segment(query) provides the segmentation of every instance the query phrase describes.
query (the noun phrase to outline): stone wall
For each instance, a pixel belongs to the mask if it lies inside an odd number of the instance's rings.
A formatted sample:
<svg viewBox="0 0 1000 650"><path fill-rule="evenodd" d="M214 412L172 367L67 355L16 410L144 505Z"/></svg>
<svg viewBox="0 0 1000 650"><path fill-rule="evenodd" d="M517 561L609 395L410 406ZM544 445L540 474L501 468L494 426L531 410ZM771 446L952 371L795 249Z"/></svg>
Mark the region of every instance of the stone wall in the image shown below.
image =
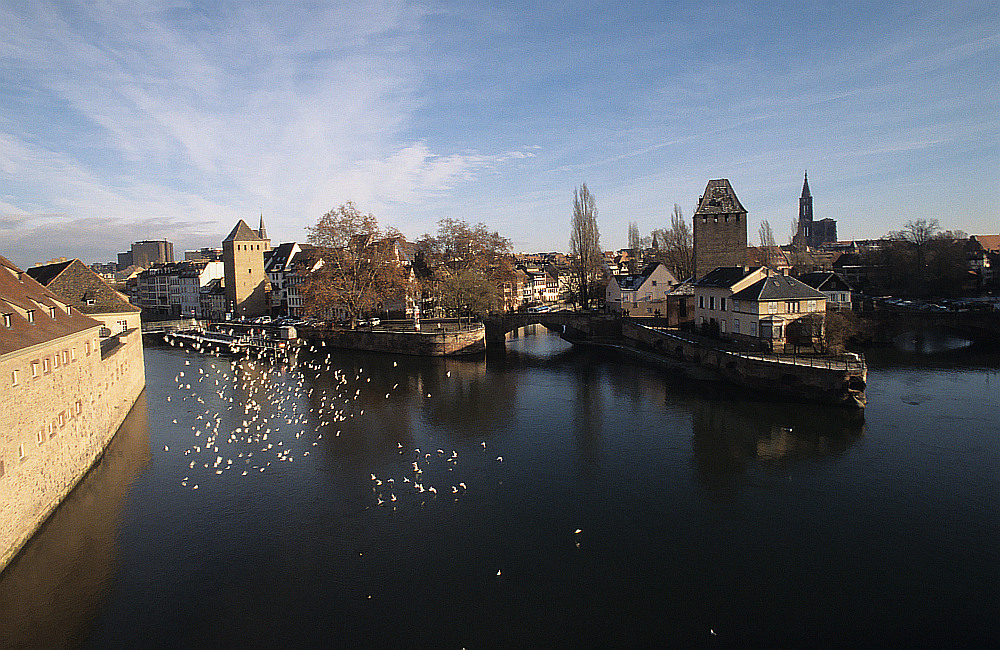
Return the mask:
<svg viewBox="0 0 1000 650"><path fill-rule="evenodd" d="M703 370L709 370L719 378L745 387L827 403L854 406L864 406L866 382L866 370L863 365L820 359L804 363L779 362L775 355L758 357L736 354L704 346L681 337L625 321L622 326L625 339L638 349L647 351L665 359L691 365Z"/></svg>
<svg viewBox="0 0 1000 650"><path fill-rule="evenodd" d="M320 343L331 347L422 356L441 356L480 355L485 353L485 328L481 327L475 329L449 332L400 332L371 330L324 329L303 327L299 329L299 336L311 343Z"/></svg>
<svg viewBox="0 0 1000 650"><path fill-rule="evenodd" d="M100 456L145 386L141 331L133 329L117 336L121 343L103 352L97 327L6 355L0 361L3 407L0 412L0 569L5 566Z"/></svg>

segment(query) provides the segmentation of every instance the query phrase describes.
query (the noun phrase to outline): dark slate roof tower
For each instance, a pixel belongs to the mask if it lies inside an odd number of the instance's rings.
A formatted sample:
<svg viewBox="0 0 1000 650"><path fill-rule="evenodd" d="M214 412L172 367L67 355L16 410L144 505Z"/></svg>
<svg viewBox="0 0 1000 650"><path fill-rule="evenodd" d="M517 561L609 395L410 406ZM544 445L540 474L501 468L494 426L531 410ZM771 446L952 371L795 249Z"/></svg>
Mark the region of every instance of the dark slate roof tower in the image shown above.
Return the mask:
<svg viewBox="0 0 1000 650"><path fill-rule="evenodd" d="M693 240L694 248L694 276L697 280L717 267L741 266L746 263L747 237L746 210L739 201L728 179L709 180L694 216Z"/></svg>

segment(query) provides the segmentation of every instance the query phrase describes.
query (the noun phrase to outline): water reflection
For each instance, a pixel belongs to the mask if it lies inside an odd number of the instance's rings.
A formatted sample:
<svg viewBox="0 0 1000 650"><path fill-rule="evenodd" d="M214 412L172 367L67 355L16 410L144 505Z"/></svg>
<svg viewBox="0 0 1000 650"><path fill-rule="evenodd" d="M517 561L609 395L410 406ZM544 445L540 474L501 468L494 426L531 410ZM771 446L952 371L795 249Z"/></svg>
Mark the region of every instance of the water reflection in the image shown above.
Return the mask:
<svg viewBox="0 0 1000 650"><path fill-rule="evenodd" d="M0 648L30 647L50 648L80 645L88 635L91 621L101 605L116 572L117 542L123 507L132 484L150 460L147 402L143 391L107 448L103 457L64 501L0 577Z"/></svg>
<svg viewBox="0 0 1000 650"><path fill-rule="evenodd" d="M969 347L973 344L971 340L944 332L935 330L919 330L902 333L893 339L893 345L897 350L925 355L954 351Z"/></svg>
<svg viewBox="0 0 1000 650"><path fill-rule="evenodd" d="M762 401L691 401L693 453L699 481L713 491L736 489L746 482L748 473L756 469L780 469L798 461L840 456L865 434L864 418L860 413L840 408Z"/></svg>

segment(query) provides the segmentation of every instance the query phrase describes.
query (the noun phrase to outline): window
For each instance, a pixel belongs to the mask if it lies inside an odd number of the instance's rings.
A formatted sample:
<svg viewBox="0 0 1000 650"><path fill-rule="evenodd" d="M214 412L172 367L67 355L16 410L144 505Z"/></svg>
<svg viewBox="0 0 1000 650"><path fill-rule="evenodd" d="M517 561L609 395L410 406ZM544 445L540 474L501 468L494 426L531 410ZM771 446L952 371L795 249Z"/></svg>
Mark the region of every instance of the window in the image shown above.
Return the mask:
<svg viewBox="0 0 1000 650"><path fill-rule="evenodd" d="M64 349L61 353L63 366L64 364L65 366L68 362L68 351Z"/></svg>
<svg viewBox="0 0 1000 650"><path fill-rule="evenodd" d="M800 301L786 301L786 313L798 313L800 310Z"/></svg>
<svg viewBox="0 0 1000 650"><path fill-rule="evenodd" d="M710 296L709 299L709 307L710 311L715 309L715 296Z"/></svg>
<svg viewBox="0 0 1000 650"><path fill-rule="evenodd" d="M6 328L12 328L12 314L8 313L3 313L3 326Z"/></svg>
<svg viewBox="0 0 1000 650"><path fill-rule="evenodd" d="M75 347L70 349L70 356L71 360L76 360Z"/></svg>
<svg viewBox="0 0 1000 650"><path fill-rule="evenodd" d="M60 357L58 353L56 353L53 357L53 362L54 368L58 368L60 364Z"/></svg>
<svg viewBox="0 0 1000 650"><path fill-rule="evenodd" d="M47 428L48 436L51 438L55 436L56 432L52 423L52 422L47 423Z"/></svg>
<svg viewBox="0 0 1000 650"><path fill-rule="evenodd" d="M768 303L768 313L771 314L776 314L777 312L777 302L771 301L769 302Z"/></svg>
<svg viewBox="0 0 1000 650"><path fill-rule="evenodd" d="M15 370L12 370L12 386L17 386L18 384L19 376L19 372L17 369L13 369Z"/></svg>
<svg viewBox="0 0 1000 650"><path fill-rule="evenodd" d="M807 305L809 313L810 312L815 312L817 307L817 301L815 300L809 300Z"/></svg>
<svg viewBox="0 0 1000 650"><path fill-rule="evenodd" d="M56 307L49 307L49 314L52 319L56 319Z"/></svg>
<svg viewBox="0 0 1000 650"><path fill-rule="evenodd" d="M90 346L90 342L86 341L84 345L85 349L85 355L89 355L91 351Z"/></svg>
<svg viewBox="0 0 1000 650"><path fill-rule="evenodd" d="M65 412L60 412L58 415L58 425L61 427L65 426Z"/></svg>
<svg viewBox="0 0 1000 650"><path fill-rule="evenodd" d="M733 332L739 335L740 331L740 323L739 319L734 319L734 323Z"/></svg>
<svg viewBox="0 0 1000 650"><path fill-rule="evenodd" d="M750 335L755 337L756 335L757 337L757 325L756 321L751 321L750 326Z"/></svg>
<svg viewBox="0 0 1000 650"><path fill-rule="evenodd" d="M720 323L720 333L726 333L726 331L727 323L725 319L722 319Z"/></svg>
<svg viewBox="0 0 1000 650"><path fill-rule="evenodd" d="M721 312L726 310L726 298L721 296L720 301L720 308Z"/></svg>
<svg viewBox="0 0 1000 650"><path fill-rule="evenodd" d="M18 458L22 461L26 459L26 456L24 448L24 444L23 443L19 445L18 450Z"/></svg>
<svg viewBox="0 0 1000 650"><path fill-rule="evenodd" d="M37 361L32 361L31 363L32 373L32 377L35 378L39 376L39 362Z"/></svg>
<svg viewBox="0 0 1000 650"><path fill-rule="evenodd" d="M72 315L71 311L71 307L70 305L66 305L65 310L67 315Z"/></svg>
<svg viewBox="0 0 1000 650"><path fill-rule="evenodd" d="M82 402L78 400L75 404L75 412L78 416L81 413L82 409Z"/></svg>
<svg viewBox="0 0 1000 650"><path fill-rule="evenodd" d="M739 306L739 301L737 300L733 300L732 303L732 310L735 311L739 311L740 307Z"/></svg>
<svg viewBox="0 0 1000 650"><path fill-rule="evenodd" d="M27 310L26 314L27 320L30 324L34 322L34 311L36 310Z"/></svg>
<svg viewBox="0 0 1000 650"><path fill-rule="evenodd" d="M43 373L48 373L50 370L50 362L48 357L47 357L42 360L42 367Z"/></svg>
<svg viewBox="0 0 1000 650"><path fill-rule="evenodd" d="M704 296L699 296L699 308L703 309L704 307Z"/></svg>
<svg viewBox="0 0 1000 650"><path fill-rule="evenodd" d="M45 439L44 432L40 429L36 434L36 441L38 446L42 445Z"/></svg>
<svg viewBox="0 0 1000 650"><path fill-rule="evenodd" d="M773 325L773 339L782 339L782 324L777 323Z"/></svg>

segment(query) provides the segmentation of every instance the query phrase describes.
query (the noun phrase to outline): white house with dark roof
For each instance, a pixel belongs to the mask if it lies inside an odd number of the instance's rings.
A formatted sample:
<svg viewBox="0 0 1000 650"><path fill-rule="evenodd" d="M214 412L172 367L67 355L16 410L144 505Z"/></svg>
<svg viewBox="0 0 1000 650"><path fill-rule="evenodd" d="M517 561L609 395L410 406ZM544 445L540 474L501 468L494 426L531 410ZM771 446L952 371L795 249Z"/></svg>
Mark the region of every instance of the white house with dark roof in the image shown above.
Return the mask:
<svg viewBox="0 0 1000 650"><path fill-rule="evenodd" d="M733 293L731 297L733 318L733 326L729 338L751 342L762 347L777 351L789 346L812 346L816 339L822 338L827 298L823 293L790 276L770 274Z"/></svg>
<svg viewBox="0 0 1000 650"><path fill-rule="evenodd" d="M722 338L745 342L757 347L782 350L786 344L811 345L814 338L821 336L827 297L819 291L792 277L779 274L765 267L719 267L707 274L695 283L695 323L704 333L717 334Z"/></svg>
<svg viewBox="0 0 1000 650"><path fill-rule="evenodd" d="M723 335L731 333L734 326L734 318L731 298L734 293L739 291L766 276L767 272L765 267L754 268L746 266L717 267L693 283L694 293L694 324L703 331L718 332Z"/></svg>
<svg viewBox="0 0 1000 650"><path fill-rule="evenodd" d="M679 283L675 276L661 263L647 265L639 274L611 275L606 290L606 304L610 312L638 317L652 317L667 314L666 306L667 296Z"/></svg>

